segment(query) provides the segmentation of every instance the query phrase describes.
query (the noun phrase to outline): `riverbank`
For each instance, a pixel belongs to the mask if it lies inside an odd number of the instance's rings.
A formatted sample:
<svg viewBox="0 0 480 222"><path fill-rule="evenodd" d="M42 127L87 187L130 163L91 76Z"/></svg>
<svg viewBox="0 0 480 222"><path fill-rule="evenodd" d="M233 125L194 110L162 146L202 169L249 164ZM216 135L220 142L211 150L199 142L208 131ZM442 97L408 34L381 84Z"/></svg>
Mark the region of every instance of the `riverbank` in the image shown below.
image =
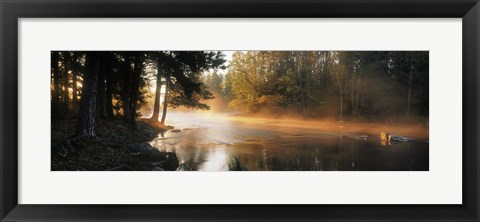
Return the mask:
<svg viewBox="0 0 480 222"><path fill-rule="evenodd" d="M99 120L98 138L89 138L71 139L76 127L76 119L67 119L63 120L52 120L51 133L51 171L146 171L153 170L162 171L177 170L179 163L178 158L175 152L161 151L151 146L150 142L164 129L153 125L145 120L138 120L136 127L131 126L118 119Z"/></svg>

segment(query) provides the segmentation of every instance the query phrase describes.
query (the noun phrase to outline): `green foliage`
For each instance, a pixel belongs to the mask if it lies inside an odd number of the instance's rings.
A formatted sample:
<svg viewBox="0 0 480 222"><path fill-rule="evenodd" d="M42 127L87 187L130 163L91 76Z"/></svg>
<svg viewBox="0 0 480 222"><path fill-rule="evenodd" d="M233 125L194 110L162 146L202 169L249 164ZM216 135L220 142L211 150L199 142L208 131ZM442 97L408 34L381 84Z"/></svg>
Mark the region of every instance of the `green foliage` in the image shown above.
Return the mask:
<svg viewBox="0 0 480 222"><path fill-rule="evenodd" d="M164 73L167 73L173 84L170 85L169 92L169 106L174 107L184 106L185 107L195 109L209 109L210 107L202 101L208 100L213 98L212 94L202 81L200 77L202 73L208 70L213 69L221 68L224 62L224 56L221 52L203 51L169 51L167 52L160 52L159 61L162 64Z"/></svg>
<svg viewBox="0 0 480 222"><path fill-rule="evenodd" d="M263 111L297 115L305 117L344 118L358 118L362 116L377 116L377 119L385 119L394 116L413 115L428 116L428 52L402 52L364 51L360 52L348 51L250 51L246 52L238 51L233 54L228 71L223 80L223 91L228 99L230 108L245 113L253 113Z"/></svg>

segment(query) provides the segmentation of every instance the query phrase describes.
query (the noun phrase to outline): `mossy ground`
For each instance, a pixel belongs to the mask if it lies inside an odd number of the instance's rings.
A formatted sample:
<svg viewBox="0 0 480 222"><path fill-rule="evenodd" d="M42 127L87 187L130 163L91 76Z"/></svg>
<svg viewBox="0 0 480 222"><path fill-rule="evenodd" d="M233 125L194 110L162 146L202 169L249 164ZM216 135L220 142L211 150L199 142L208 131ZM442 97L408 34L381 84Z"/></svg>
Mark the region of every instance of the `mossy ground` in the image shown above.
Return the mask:
<svg viewBox="0 0 480 222"><path fill-rule="evenodd" d="M64 119L60 120L53 120L51 128L51 171L105 171L109 170L126 171L169 170L176 170L179 164L176 153L158 150L150 146L149 142L153 140L164 128L155 125L145 120L138 120L136 126L129 125L118 119L99 119L98 138L71 138L75 131L76 123L76 119Z"/></svg>

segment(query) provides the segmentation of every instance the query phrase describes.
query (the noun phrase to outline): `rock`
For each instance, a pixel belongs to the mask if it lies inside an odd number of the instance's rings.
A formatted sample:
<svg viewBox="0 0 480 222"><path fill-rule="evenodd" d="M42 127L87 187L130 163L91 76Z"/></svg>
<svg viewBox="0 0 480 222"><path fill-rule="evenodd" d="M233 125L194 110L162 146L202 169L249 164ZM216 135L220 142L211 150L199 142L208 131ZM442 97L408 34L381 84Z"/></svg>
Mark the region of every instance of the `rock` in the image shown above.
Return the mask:
<svg viewBox="0 0 480 222"><path fill-rule="evenodd" d="M156 162L152 162L150 165L153 167L159 167L163 165L164 161L158 161Z"/></svg>
<svg viewBox="0 0 480 222"><path fill-rule="evenodd" d="M152 150L152 151L148 157L149 160L154 162L158 162L165 161L166 157L166 154L159 151L160 150L154 149L156 150Z"/></svg>
<svg viewBox="0 0 480 222"><path fill-rule="evenodd" d="M150 170L155 171L164 171L162 168L158 167L154 167Z"/></svg>
<svg viewBox="0 0 480 222"><path fill-rule="evenodd" d="M392 135L392 136L391 140L397 142L406 142L410 141L410 139L405 137Z"/></svg>
<svg viewBox="0 0 480 222"><path fill-rule="evenodd" d="M151 155L151 154L155 148L154 148L148 143L142 143L138 144L130 144L126 146L130 152L131 155L138 155L147 156Z"/></svg>
<svg viewBox="0 0 480 222"><path fill-rule="evenodd" d="M392 142L406 142L410 141L410 139L405 137L393 135L389 133L381 132L380 135L380 141Z"/></svg>
<svg viewBox="0 0 480 222"><path fill-rule="evenodd" d="M388 133L386 133L382 131L382 133L381 131L379 138L380 136L380 141L390 141L391 139L391 135Z"/></svg>
<svg viewBox="0 0 480 222"><path fill-rule="evenodd" d="M368 136L366 135L361 135L353 137L354 139L363 140L368 140Z"/></svg>

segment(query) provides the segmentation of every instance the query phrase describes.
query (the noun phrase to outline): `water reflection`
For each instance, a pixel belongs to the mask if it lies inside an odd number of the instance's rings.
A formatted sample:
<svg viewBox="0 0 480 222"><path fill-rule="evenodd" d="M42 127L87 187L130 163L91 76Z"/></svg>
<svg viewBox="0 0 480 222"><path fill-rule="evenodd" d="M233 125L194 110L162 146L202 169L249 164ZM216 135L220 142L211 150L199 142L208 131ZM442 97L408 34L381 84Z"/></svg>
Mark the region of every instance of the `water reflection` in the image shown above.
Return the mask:
<svg viewBox="0 0 480 222"><path fill-rule="evenodd" d="M428 142L410 142L383 144L377 139L375 131L361 128L352 130L346 127L330 128L315 127L306 125L278 124L285 122L280 120L262 120L250 121L226 115L209 115L189 113L169 113L170 123L182 131L174 132L168 131L153 141L154 146L160 149L176 150L182 164L181 169L186 170L215 171L222 171L231 169L232 160L236 161L249 170L260 171L268 170L275 171L353 171L357 170L368 171L429 170L429 147Z"/></svg>

